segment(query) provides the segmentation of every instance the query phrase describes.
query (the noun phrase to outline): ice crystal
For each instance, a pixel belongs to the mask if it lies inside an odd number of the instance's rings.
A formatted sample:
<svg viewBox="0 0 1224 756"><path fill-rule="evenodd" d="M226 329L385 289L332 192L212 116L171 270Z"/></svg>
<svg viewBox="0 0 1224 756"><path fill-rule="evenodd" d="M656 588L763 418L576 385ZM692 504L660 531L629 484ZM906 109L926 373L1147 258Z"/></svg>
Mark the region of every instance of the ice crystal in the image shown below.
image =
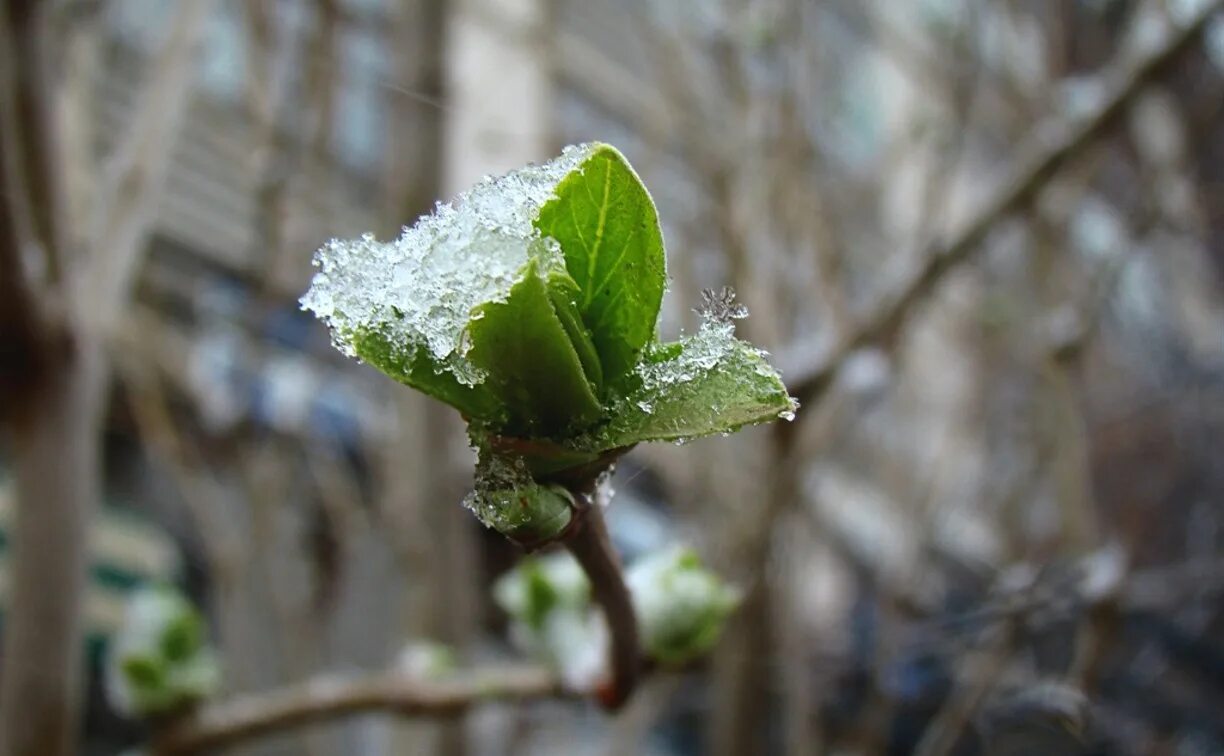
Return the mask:
<svg viewBox="0 0 1224 756"><path fill-rule="evenodd" d="M734 326L730 321L709 317L700 327L696 335L681 340L682 349L676 358L657 362L646 359L637 366L636 373L641 382L643 393L648 396L675 385L691 382L717 367L721 360L728 356L735 347Z"/></svg>
<svg viewBox="0 0 1224 756"><path fill-rule="evenodd" d="M335 345L349 356L356 356L352 340L366 331L382 333L406 358L427 349L436 367L451 371L460 382L471 386L483 379L479 371L466 360L465 332L474 307L488 302L504 301L528 257L540 257L550 264L564 264L557 243L540 236L532 224L541 206L552 198L556 185L586 159L590 146L567 147L560 157L541 165L533 165L500 177L487 178L449 203L439 203L433 213L422 217L396 240L382 243L369 233L353 241L331 240L317 252L313 263L319 270L300 304L329 324Z"/></svg>
<svg viewBox="0 0 1224 756"><path fill-rule="evenodd" d="M512 454L496 453L480 443L478 431L473 431L473 441L478 453L474 490L464 500L464 504L484 525L513 538L520 538L529 543L554 537L569 523L572 498L563 488L554 484L541 484L535 481L526 461L521 457Z"/></svg>
<svg viewBox="0 0 1224 756"><path fill-rule="evenodd" d="M702 300L695 311L705 319L720 322L746 318L749 313L747 307L741 303L735 302L736 293L733 287L725 286L718 290L708 288L701 291Z"/></svg>
<svg viewBox="0 0 1224 756"><path fill-rule="evenodd" d="M488 527L496 527L501 521L506 511L514 509L514 500L524 491L534 487L535 483L523 459L516 456L484 454L477 472L474 489L465 497L463 504L476 515L479 520Z"/></svg>

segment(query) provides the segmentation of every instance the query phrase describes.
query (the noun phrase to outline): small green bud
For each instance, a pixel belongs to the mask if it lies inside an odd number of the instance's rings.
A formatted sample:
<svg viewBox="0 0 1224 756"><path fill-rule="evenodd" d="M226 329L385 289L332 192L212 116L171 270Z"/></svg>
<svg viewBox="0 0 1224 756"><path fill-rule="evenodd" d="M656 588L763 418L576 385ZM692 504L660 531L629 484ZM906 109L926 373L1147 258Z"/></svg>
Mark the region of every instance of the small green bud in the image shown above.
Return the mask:
<svg viewBox="0 0 1224 756"><path fill-rule="evenodd" d="M588 580L577 562L568 553L557 553L542 557L525 559L514 569L506 573L493 586L494 601L512 617L534 628L541 628L547 615L557 609L584 610L590 606L590 589Z"/></svg>
<svg viewBox="0 0 1224 756"><path fill-rule="evenodd" d="M554 484L542 484L537 482L523 457L495 452L474 434L473 438L478 450L475 489L465 500L465 505L486 525L522 545L529 547L555 539L569 526L573 513L573 497L564 487Z"/></svg>
<svg viewBox="0 0 1224 756"><path fill-rule="evenodd" d="M605 662L607 639L606 625L591 603L589 582L578 563L567 553L558 553L539 558L529 558L499 579L494 586L493 593L496 603L511 616L510 634L512 642L526 653L555 669L569 687L579 689L591 687L602 673Z"/></svg>
<svg viewBox="0 0 1224 756"><path fill-rule="evenodd" d="M111 699L120 711L143 716L168 713L212 694L219 685L219 667L211 650L206 647L204 620L192 604L170 587L140 589L129 601L122 628L111 643L107 673L107 686Z"/></svg>
<svg viewBox="0 0 1224 756"><path fill-rule="evenodd" d="M726 619L739 603L740 592L703 567L692 549L676 547L640 559L628 569L627 580L633 599L644 646L650 655L664 664L683 664L706 653L714 646L721 634Z"/></svg>

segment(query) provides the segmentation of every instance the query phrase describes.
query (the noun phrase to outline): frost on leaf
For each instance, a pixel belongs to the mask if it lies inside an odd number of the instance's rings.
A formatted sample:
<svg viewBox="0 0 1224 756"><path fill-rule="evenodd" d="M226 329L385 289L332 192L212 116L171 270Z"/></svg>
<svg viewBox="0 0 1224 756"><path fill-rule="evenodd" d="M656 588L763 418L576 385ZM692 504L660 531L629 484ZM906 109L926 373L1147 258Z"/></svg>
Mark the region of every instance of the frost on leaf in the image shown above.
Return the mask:
<svg viewBox="0 0 1224 756"><path fill-rule="evenodd" d="M557 671L569 688L584 689L594 684L603 671L606 657L607 629L602 617L592 610L589 582L581 567L569 554L559 553L544 557L529 559L504 575L493 586L494 601L511 617L510 636L514 644Z"/></svg>
<svg viewBox="0 0 1224 756"><path fill-rule="evenodd" d="M541 558L530 558L498 579L493 588L494 601L511 617L511 637L517 645L560 671L568 680L589 678L591 672L599 672L603 665L606 628L591 603L590 584L580 565L568 554L559 553ZM694 550L674 545L641 557L629 566L626 575L641 636L648 655L665 664L683 664L708 651L718 639L728 616L740 602L740 592L703 566Z"/></svg>
<svg viewBox="0 0 1224 756"><path fill-rule="evenodd" d="M524 460L516 455L492 453L479 439L474 439L478 454L474 491L464 499L464 505L471 510L484 525L524 544L541 542L556 536L563 531L570 521L572 501L564 490L556 486L537 483Z"/></svg>
<svg viewBox="0 0 1224 756"><path fill-rule="evenodd" d="M571 147L555 160L495 178L486 179L448 204L441 203L393 242L378 242L371 234L352 241L331 240L316 253L314 264L319 270L301 304L329 325L336 346L351 357L362 357L401 380L462 408L460 401L474 401L484 410L490 402L465 398L464 388L477 387L485 378L484 373L467 359L466 330L476 306L505 300L529 258L561 258L556 243L543 238L533 225L540 208L552 198L556 185L581 164L591 147Z"/></svg>
<svg viewBox="0 0 1224 756"><path fill-rule="evenodd" d="M485 524L527 545L561 534L571 517L571 499L556 484L567 473L586 474L640 441L688 439L793 415L794 404L763 353L734 337L732 321L747 314L730 289L706 293L702 311L705 322L697 334L667 345L658 341L657 320L666 280L666 262L656 206L635 171L614 147L598 143L568 148L556 160L485 180L420 220L394 241L381 242L369 235L350 241L332 240L316 253L317 273L301 304L329 325L336 346L394 378L458 409L467 421L479 457L476 491L467 503Z"/></svg>
<svg viewBox="0 0 1224 756"><path fill-rule="evenodd" d="M716 433L728 433L748 424L793 416L797 404L788 395L776 372L767 362L765 353L736 338L733 324L726 320L707 319L696 334L672 343L655 344L635 370L635 388L614 405L609 424L582 441L595 448L613 448L643 441L683 441Z"/></svg>

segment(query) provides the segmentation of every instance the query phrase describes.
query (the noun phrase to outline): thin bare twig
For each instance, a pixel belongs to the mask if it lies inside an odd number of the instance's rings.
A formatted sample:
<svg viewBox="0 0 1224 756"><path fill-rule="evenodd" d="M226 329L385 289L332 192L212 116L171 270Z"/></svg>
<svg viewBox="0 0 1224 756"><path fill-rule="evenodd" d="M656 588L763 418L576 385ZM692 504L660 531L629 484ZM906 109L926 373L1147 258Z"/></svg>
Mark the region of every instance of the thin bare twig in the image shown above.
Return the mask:
<svg viewBox="0 0 1224 756"><path fill-rule="evenodd" d="M577 526L569 530L563 540L564 545L580 564L589 579L594 600L600 605L608 625L611 647L611 685L598 690L599 700L609 709L619 708L632 692L638 681L641 669L641 654L636 615L620 564L610 540L597 492L590 494L575 492L576 499L586 503L573 514L578 519Z"/></svg>
<svg viewBox="0 0 1224 756"><path fill-rule="evenodd" d="M84 310L90 313L90 322L103 333L113 327L140 263L174 145L189 102L195 57L213 0L192 0L181 4L170 35L157 57L150 64L154 71L132 120L133 126L112 157L99 192L103 199L98 209L96 225L91 231L92 247L87 264L80 269L80 295L86 299Z"/></svg>
<svg viewBox="0 0 1224 756"><path fill-rule="evenodd" d="M1004 631L1004 637L997 640L992 648L984 652L981 658L970 659L965 665L963 684L951 695L926 729L914 752L918 756L941 756L950 753L981 703L995 686L1005 671L1010 657L1010 629Z"/></svg>
<svg viewBox="0 0 1224 756"><path fill-rule="evenodd" d="M396 673L379 673L364 676L322 675L299 684L272 691L241 695L220 703L209 704L167 724L153 739L151 753L162 756L209 752L214 749L307 724L372 712L383 712L402 717L455 717L481 703L576 696L576 692L567 690L552 672L538 667L508 667L469 671L433 681Z"/></svg>
<svg viewBox="0 0 1224 756"><path fill-rule="evenodd" d="M10 47L5 73L11 101L5 104L12 132L3 147L14 151L7 169L12 179L18 179L25 192L24 209L29 226L28 230L43 252L49 280L58 280L67 245L66 221L66 196L63 190L59 124L49 92L53 89L50 72L51 52L48 42L49 3L9 2L7 25L11 35L4 43Z"/></svg>
<svg viewBox="0 0 1224 756"><path fill-rule="evenodd" d="M1197 42L1213 15L1224 7L1224 0L1215 0L1207 3L1190 21L1179 28L1154 52L1132 65L1119 64L1122 71L1099 108L1086 117L1065 120L1047 132L1055 136L1037 142L1028 157L1020 159L1008 177L974 216L953 238L930 253L921 267L893 295L889 296L857 327L840 339L833 348L812 359L795 358L781 360L791 379L791 393L803 404L811 404L822 396L848 357L860 348L885 340L894 335L913 309L926 299L947 274L969 260L1000 222L1026 205L1054 176L1062 166L1100 138L1125 111L1150 80Z"/></svg>
<svg viewBox="0 0 1224 756"><path fill-rule="evenodd" d="M4 399L0 401L0 420L20 410L29 395L40 383L47 361L43 357L44 330L38 301L40 294L26 271L24 249L28 231L22 225L26 218L25 186L20 177L20 161L14 159L26 149L21 144L21 129L16 114L13 80L15 63L8 39L13 34L5 17L7 9L0 6L0 69L0 330L6 335L0 348L0 386Z"/></svg>

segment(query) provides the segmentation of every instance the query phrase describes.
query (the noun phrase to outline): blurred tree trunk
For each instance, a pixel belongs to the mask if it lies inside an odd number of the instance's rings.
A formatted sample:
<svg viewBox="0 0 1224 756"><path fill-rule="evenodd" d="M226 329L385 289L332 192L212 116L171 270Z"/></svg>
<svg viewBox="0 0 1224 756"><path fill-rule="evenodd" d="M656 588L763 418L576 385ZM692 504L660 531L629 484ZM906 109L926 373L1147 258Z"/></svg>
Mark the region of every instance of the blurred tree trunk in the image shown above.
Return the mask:
<svg viewBox="0 0 1224 756"><path fill-rule="evenodd" d="M3 688L0 697L0 754L66 754L75 752L82 659L82 607L88 567L88 525L99 491L97 474L100 354L97 343L68 328L62 330L63 352L40 381L37 391L25 401L21 419L8 425L13 450L17 508L13 534L13 564L4 638Z"/></svg>
<svg viewBox="0 0 1224 756"><path fill-rule="evenodd" d="M0 7L0 167L3 178L3 206L0 210L0 322L6 341L0 367L0 420L14 464L16 498L11 585L4 626L3 669L0 678L0 753L4 756L66 756L77 751L83 642L83 601L88 568L90 520L99 494L99 435L108 378L103 344L119 315L152 226L155 204L175 134L186 104L192 56L209 0L182 3L169 40L154 66L131 129L115 151L97 227L89 228L87 248L71 254L72 219L67 210L57 83L51 75L51 4L11 0Z"/></svg>
<svg viewBox="0 0 1224 756"><path fill-rule="evenodd" d="M73 318L72 303L61 288L53 294L37 291L26 263L40 251L47 274L56 275L66 249L64 198L59 180L58 149L48 69L48 25L44 6L12 1L0 9L2 81L0 164L4 181L3 235L0 258L3 262L0 327L5 335L2 412L7 450L13 460L16 498L11 584L5 615L2 673L0 677L0 754L19 756L27 754L67 755L75 750L81 675L81 611L87 566L88 519L96 496L96 435L98 350Z"/></svg>

